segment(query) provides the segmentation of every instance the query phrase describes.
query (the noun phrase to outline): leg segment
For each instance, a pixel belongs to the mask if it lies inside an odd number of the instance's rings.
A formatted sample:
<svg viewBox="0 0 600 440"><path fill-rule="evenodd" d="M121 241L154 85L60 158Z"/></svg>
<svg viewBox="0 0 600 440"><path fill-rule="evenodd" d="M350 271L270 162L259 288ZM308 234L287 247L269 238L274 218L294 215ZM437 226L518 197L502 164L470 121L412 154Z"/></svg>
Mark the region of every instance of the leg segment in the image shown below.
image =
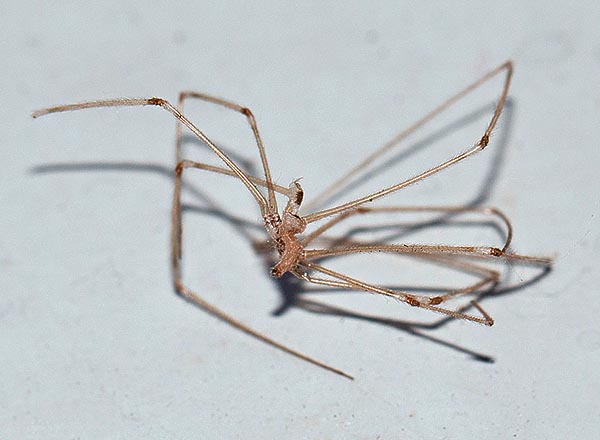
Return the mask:
<svg viewBox="0 0 600 440"><path fill-rule="evenodd" d="M443 302L431 297L424 301L409 293L376 286L345 275L309 261L303 261L300 266L319 272L346 283L352 289L361 290L394 298L413 306L422 308L440 313L457 318L480 323L489 326L493 325L493 320L475 301L471 301L471 305L477 308L483 317L471 315L458 311L442 308L437 305ZM314 282L309 275L305 275L307 281ZM324 284L317 279L316 284Z"/></svg>
<svg viewBox="0 0 600 440"><path fill-rule="evenodd" d="M305 355L282 344L255 330L209 303L204 300L183 283L181 271L182 245L182 226L181 203L181 186L183 171L187 168L195 168L202 169L203 164L199 164L188 161L182 161L177 165L176 170L175 184L172 213L171 258L173 281L175 290L182 296L189 301L201 307L209 313L234 327L280 350L325 369L350 379L354 378L344 372Z"/></svg>
<svg viewBox="0 0 600 440"><path fill-rule="evenodd" d="M36 118L47 114L91 108L107 107L140 106L146 106L150 105L157 106L165 110L175 117L178 121L185 126L211 149L243 183L251 193L260 207L263 217L271 213L269 204L263 195L251 181L248 175L218 147L197 127L176 108L167 101L161 98L152 97L154 98L144 98L134 99L124 98L107 100L93 101L52 107L36 111L31 116Z"/></svg>
<svg viewBox="0 0 600 440"><path fill-rule="evenodd" d="M184 101L190 98L197 99L225 107L235 111L245 116L252 130L259 152L263 169L265 181L267 182L266 187L268 191L268 197L270 208L272 213L278 212L277 203L274 192L272 179L263 143L253 114L250 109L242 106L233 102L205 94L192 91L184 91L179 94L178 107L179 112L183 112ZM176 130L176 159L178 164L183 159L181 156L181 124L178 122Z"/></svg>
<svg viewBox="0 0 600 440"><path fill-rule="evenodd" d="M443 294L434 296L415 295L400 291L394 288L384 288L384 290L394 292L402 296L406 296L407 302L412 305L419 303L434 305L438 305L452 298L475 293L479 293L492 288L499 282L500 274L495 270L470 262L453 259L447 256L437 256L425 254L417 257L441 263L459 270L472 273L482 277L482 279L470 285L463 288L451 290ZM295 276L311 283L346 289L357 289L357 286L348 281L335 280L316 277L297 270L293 272ZM493 322L490 317L489 322Z"/></svg>
<svg viewBox="0 0 600 440"><path fill-rule="evenodd" d="M507 61L490 72L439 106L393 140L376 151L328 188L317 198L320 200L334 192L353 175L367 166L407 136L476 88L501 72L506 72L502 93L493 115L481 138L469 149L454 157L409 179L368 195L331 208L316 212L305 217L306 222L310 223L318 220L364 204L385 196L422 180L445 169L482 150L488 145L491 133L497 123L507 98L513 70L512 61Z"/></svg>
<svg viewBox="0 0 600 440"><path fill-rule="evenodd" d="M354 253L385 252L401 254L409 254L456 255L468 257L503 258L509 260L514 260L526 263L547 266L552 263L552 259L541 257L534 257L513 253L503 251L497 247L483 246L460 246L444 245L396 244L364 243L356 242L350 246L331 249L321 249L305 250L305 258L312 259L350 254Z"/></svg>
<svg viewBox="0 0 600 440"><path fill-rule="evenodd" d="M450 214L473 213L477 213L494 216L500 219L506 227L506 239L502 249L503 252L507 250L512 240L513 232L511 223L506 215L496 208L490 207L458 207L436 206L409 206L407 207L361 207L356 209L345 211L327 222L303 239L303 244L307 245L312 241L337 224L349 217L355 215L362 215L372 213L400 213L423 212L436 212Z"/></svg>

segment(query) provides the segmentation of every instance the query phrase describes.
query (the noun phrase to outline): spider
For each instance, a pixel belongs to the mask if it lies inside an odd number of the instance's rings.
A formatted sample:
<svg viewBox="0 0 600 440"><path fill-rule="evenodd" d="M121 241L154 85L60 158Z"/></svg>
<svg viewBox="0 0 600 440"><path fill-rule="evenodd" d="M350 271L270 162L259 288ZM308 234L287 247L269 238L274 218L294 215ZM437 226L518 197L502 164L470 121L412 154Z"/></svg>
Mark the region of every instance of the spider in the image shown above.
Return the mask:
<svg viewBox="0 0 600 440"><path fill-rule="evenodd" d="M200 93L185 91L180 93L177 107L158 97L135 99L124 98L83 102L41 109L31 114L35 118L52 113L103 107L142 106L158 106L177 119L175 181L172 211L171 258L174 289L181 295L227 323L287 353L350 379L354 378L347 373L290 348L255 330L204 300L183 282L181 272L182 250L182 206L181 201L182 179L184 172L194 169L236 177L247 188L259 207L268 237L268 244L276 254L276 263L271 269L271 276L278 278L288 273L306 282L343 289L363 291L396 299L412 307L425 309L452 317L491 326L495 321L474 299L468 303L478 311L479 315L466 313L466 307L456 310L445 307L445 302L456 297L477 293L498 283L500 273L464 259L499 259L550 267L552 259L512 253L509 249L513 234L510 220L499 209L488 207L372 207L370 203L435 174L485 149L490 141L490 136L499 119L507 98L513 70L512 61L506 61L431 111L395 138L395 144L491 78L504 72L504 80L501 94L490 121L482 135L473 145L458 155L408 179L351 201L305 215L298 213L305 196L299 179L293 180L287 188L274 183L263 144L254 115L250 109L230 101ZM496 217L506 226L506 239L502 247L441 245L395 244L349 240L337 246L313 248L312 244L334 226L351 217L388 212L429 212L455 214L472 212ZM344 255L371 252L412 255L436 260L452 267L463 267L478 273L481 279L473 284L435 296L418 295L365 282L318 264L320 259ZM252 130L262 165L263 177L256 177L246 172L183 114L184 102L189 99L197 99L230 109L244 116ZM182 129L183 125L208 146L223 163L224 167L182 159ZM392 145L388 144L373 153L326 189L315 200L322 200L348 181L352 175L364 168L389 149ZM286 197L288 202L279 210L276 194ZM325 220L320 226L305 234L311 224L321 220Z"/></svg>

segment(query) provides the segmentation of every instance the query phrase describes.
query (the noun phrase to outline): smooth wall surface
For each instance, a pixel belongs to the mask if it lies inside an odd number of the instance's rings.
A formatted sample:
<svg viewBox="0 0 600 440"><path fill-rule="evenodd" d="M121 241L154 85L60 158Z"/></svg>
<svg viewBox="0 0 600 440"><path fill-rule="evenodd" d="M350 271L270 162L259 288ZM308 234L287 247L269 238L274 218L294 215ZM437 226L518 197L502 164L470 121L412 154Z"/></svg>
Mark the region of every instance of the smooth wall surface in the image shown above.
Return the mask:
<svg viewBox="0 0 600 440"><path fill-rule="evenodd" d="M595 2L303 2L303 7L285 2L158 3L137 1L48 3L5 1L0 8L2 167L0 174L0 437L4 439L185 438L508 439L592 438L597 433L600 348L598 287L599 211L600 9ZM514 251L556 257L555 270L525 288L483 302L497 323L491 328L455 320L433 329L418 325L440 319L395 302L353 293L336 304L401 320L399 325L281 306L295 288L274 282L234 217L261 224L260 212L241 185L233 181L199 177L187 186L185 276L191 286L215 304L276 339L356 376L352 382L268 347L185 302L173 293L169 265L169 235L175 122L165 113L153 108L96 110L30 119L30 112L41 107L98 98L160 96L176 102L179 90L193 89L229 98L253 108L260 125L275 179L282 186L301 176L308 199L367 154L443 100L509 58L516 64L509 106L486 152L393 199L394 204L461 204L476 201L502 208L514 222ZM462 122L438 137L434 128L423 127L422 136L435 144L423 161L401 161L371 181L371 190L415 173L472 145L487 122L486 117L471 123L470 108L453 113ZM238 116L203 108L197 113L189 112L227 148L249 133ZM403 285L422 269L385 272L374 255L369 276ZM530 273L516 264L506 270L514 282L525 281ZM499 81L482 91L482 104L498 97ZM231 216L217 215L204 204L210 199L225 206ZM250 145L234 151L260 165ZM425 271L421 279L440 283L438 272ZM338 301L336 294L315 297Z"/></svg>

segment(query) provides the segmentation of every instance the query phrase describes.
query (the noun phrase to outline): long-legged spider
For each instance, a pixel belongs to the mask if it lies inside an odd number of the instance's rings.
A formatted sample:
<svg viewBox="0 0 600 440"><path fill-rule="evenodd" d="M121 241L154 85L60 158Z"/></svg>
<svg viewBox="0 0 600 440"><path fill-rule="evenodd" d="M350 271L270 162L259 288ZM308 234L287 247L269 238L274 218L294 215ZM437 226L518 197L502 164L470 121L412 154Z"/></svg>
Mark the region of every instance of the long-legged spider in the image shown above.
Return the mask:
<svg viewBox="0 0 600 440"><path fill-rule="evenodd" d="M52 113L101 107L140 106L151 105L161 107L177 119L175 184L172 210L171 259L174 288L182 296L235 327L289 354L351 379L350 375L288 347L253 329L204 300L183 283L181 272L182 250L182 207L181 202L182 176L185 170L196 169L236 177L244 184L259 206L272 249L276 251L278 260L271 270L272 277L280 277L286 273L308 282L343 289L357 290L394 298L411 306L426 309L453 317L492 326L494 320L474 299L470 303L481 315L468 314L465 307L454 310L442 306L447 300L460 296L478 293L499 283L499 272L464 259L500 259L544 266L551 265L551 259L517 254L509 251L513 233L511 223L501 211L490 207L370 207L365 205L424 179L449 167L484 149L488 144L506 101L513 71L512 61L506 61L437 107L396 137L395 142L403 139L473 90L500 73L505 72L502 93L484 133L473 146L452 158L411 178L354 200L302 216L298 211L303 200L303 190L298 180L293 180L287 188L273 183L266 154L253 113L247 108L226 100L199 93L187 91L180 93L177 108L162 98L130 99L126 98L94 101L52 107L36 111L31 115L35 118ZM473 212L496 217L506 226L506 239L502 247L440 245L390 244L346 240L342 245L326 248L308 248L311 244L334 226L350 217L383 212L431 212L452 214ZM321 259L344 254L379 252L395 254L408 254L442 262L451 267L464 268L479 275L480 280L465 287L433 296L414 294L365 282L333 270L316 262ZM197 99L228 108L245 116L254 136L262 164L263 178L253 176L243 170L220 148L183 114L183 106L186 99ZM223 167L182 159L182 126L186 127L212 150L227 167ZM389 144L377 150L322 192L315 200L323 200L346 182L355 173L370 164L390 148ZM310 233L304 234L307 225L326 218L330 218ZM287 196L287 204L280 212L275 194Z"/></svg>

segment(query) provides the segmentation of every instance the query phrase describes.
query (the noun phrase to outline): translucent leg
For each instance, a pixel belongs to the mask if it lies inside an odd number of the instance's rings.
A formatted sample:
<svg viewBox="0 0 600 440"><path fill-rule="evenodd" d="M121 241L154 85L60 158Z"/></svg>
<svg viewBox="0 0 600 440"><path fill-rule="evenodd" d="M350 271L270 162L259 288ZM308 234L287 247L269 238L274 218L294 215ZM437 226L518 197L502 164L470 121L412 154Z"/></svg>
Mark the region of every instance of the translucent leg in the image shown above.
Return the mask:
<svg viewBox="0 0 600 440"><path fill-rule="evenodd" d="M209 147L245 185L253 196L260 207L263 217L270 214L270 207L267 201L263 195L251 181L248 175L218 147L196 126L177 109L167 101L161 98L152 97L154 98L142 98L136 99L122 98L116 99L84 102L76 104L71 104L52 107L36 111L32 113L32 117L36 118L48 114L61 112L103 107L144 106L150 105L159 107L167 111L186 127Z"/></svg>
<svg viewBox="0 0 600 440"><path fill-rule="evenodd" d="M444 300L439 300L440 297L427 298L426 301L410 293L376 286L345 275L309 261L303 261L299 266L319 272L346 283L347 288L361 290L394 298L413 306L433 311L457 318L480 323L489 326L493 325L494 321L475 301L471 301L471 305L473 306L481 313L482 317L467 314L460 311L451 310L437 306ZM325 283L323 279L299 272L300 276L307 281L317 284L332 285Z"/></svg>
<svg viewBox="0 0 600 440"><path fill-rule="evenodd" d="M477 144L478 149L474 148L470 155L486 147L491 133L499 118L507 98L513 70L512 61L506 61L477 80L435 108L409 127L398 134L357 164L349 171L326 188L311 201L305 208L318 205L344 187L352 177L366 170L372 163L385 154L413 133L481 85L505 70L506 74L503 90L491 120L483 135ZM450 163L445 163L428 171L427 175L416 180L408 179L409 184L422 179L435 172L439 171L457 161ZM374 193L377 198L406 186L401 183L387 189L385 194ZM324 216L333 214L336 207L315 214L329 213ZM360 199L361 204L370 201L368 196ZM339 207L348 205L354 202L349 202Z"/></svg>
<svg viewBox="0 0 600 440"><path fill-rule="evenodd" d="M278 211L276 198L274 192L272 179L265 150L254 115L250 109L230 101L224 99L193 91L184 91L179 94L178 107L179 111L183 112L184 101L191 98L200 100L222 106L237 112L245 116L253 132L260 156L267 188L270 209L270 213L277 213ZM178 122L176 130L176 158L178 163L183 159L181 156L181 124Z"/></svg>
<svg viewBox="0 0 600 440"><path fill-rule="evenodd" d="M172 213L172 239L171 256L173 280L175 290L185 298L223 321L244 332L280 350L325 369L350 379L354 379L350 375L340 370L323 363L300 352L290 348L251 328L203 299L184 284L182 278L181 269L182 247L182 226L181 203L181 186L183 171L188 168L195 168L202 169L203 164L198 164L188 161L183 161L177 164Z"/></svg>
<svg viewBox="0 0 600 440"><path fill-rule="evenodd" d="M411 133L476 88L501 72L506 72L502 93L489 123L481 138L472 147L456 156L411 178L363 197L347 202L337 206L313 213L303 217L309 223L362 205L373 201L420 181L449 167L484 149L489 143L491 133L497 123L507 98L513 70L512 61L507 61L478 80L439 106L403 133L395 141L385 145L356 166L340 179L326 189L324 193L316 198L322 200L340 188L351 176L362 170L388 150L404 137Z"/></svg>
<svg viewBox="0 0 600 440"><path fill-rule="evenodd" d="M476 213L494 216L500 219L506 227L506 239L501 251L506 251L511 244L513 233L512 226L507 216L496 208L490 207L458 207L436 206L408 206L406 207L362 207L352 210L345 211L337 216L329 220L310 234L303 238L302 242L305 246L339 223L348 218L355 215L362 215L376 213L400 213L423 212L435 212L451 214L472 213Z"/></svg>

